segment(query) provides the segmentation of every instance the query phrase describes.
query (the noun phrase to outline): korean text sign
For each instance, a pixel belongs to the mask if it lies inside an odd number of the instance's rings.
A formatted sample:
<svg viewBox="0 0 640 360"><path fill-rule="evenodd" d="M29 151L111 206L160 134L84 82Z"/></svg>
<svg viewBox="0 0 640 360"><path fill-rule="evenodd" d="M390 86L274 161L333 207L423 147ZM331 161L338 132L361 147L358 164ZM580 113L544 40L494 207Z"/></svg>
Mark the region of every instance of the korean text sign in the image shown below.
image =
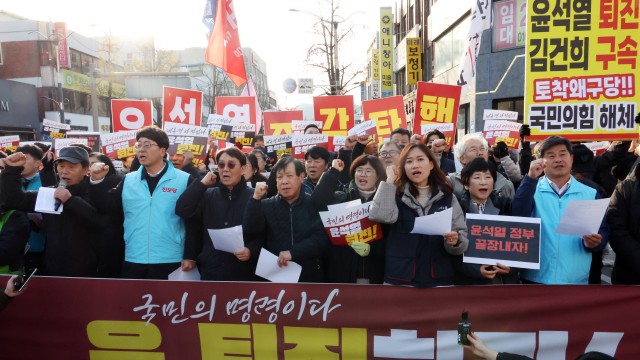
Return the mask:
<svg viewBox="0 0 640 360"><path fill-rule="evenodd" d="M136 142L136 130L129 130L127 131L122 131L114 133L104 133L100 135L102 146L102 152L111 159L126 159L127 157L136 155L136 150L134 146Z"/></svg>
<svg viewBox="0 0 640 360"><path fill-rule="evenodd" d="M164 86L163 91L164 106L163 107L163 123L172 122L195 126L200 126L202 121L202 113L203 93L197 90L183 89Z"/></svg>
<svg viewBox="0 0 640 360"><path fill-rule="evenodd" d="M638 1L614 0L588 1L564 1L536 0L527 2L527 30L526 63L525 120L531 128L531 140L541 140L552 135L559 135L574 140L616 140L638 138L634 116L638 112L640 77L638 73L638 50L640 15Z"/></svg>
<svg viewBox="0 0 640 360"><path fill-rule="evenodd" d="M413 133L420 133L421 129L421 125L433 123L456 123L459 109L461 88L460 86L422 82L418 82L416 101L416 109L413 124Z"/></svg>
<svg viewBox="0 0 640 360"><path fill-rule="evenodd" d="M540 263L540 218L535 218L474 214L468 213L466 222L468 230L469 245L468 249L464 254L464 262L469 263L494 265L499 262L507 266L531 269L539 269Z"/></svg>
<svg viewBox="0 0 640 360"><path fill-rule="evenodd" d="M354 126L355 122L354 117L354 109L353 96L349 95L342 95L338 96L322 96L314 97L314 112L315 120L323 123L322 133L329 135L347 135L347 131Z"/></svg>
<svg viewBox="0 0 640 360"><path fill-rule="evenodd" d="M380 34L379 38L380 66L381 88L381 97L388 97L393 95L393 53L394 49L392 29L393 23L393 16L392 7L380 7Z"/></svg>
<svg viewBox="0 0 640 360"><path fill-rule="evenodd" d="M42 128L42 134L44 140L57 139L65 138L67 133L70 129L70 124L64 124L46 119L43 119Z"/></svg>
<svg viewBox="0 0 640 360"><path fill-rule="evenodd" d="M283 135L278 135L264 136L265 149L269 158L274 159L280 159L283 154L292 154L292 142L293 134L285 134Z"/></svg>
<svg viewBox="0 0 640 360"><path fill-rule="evenodd" d="M291 121L296 120L302 120L304 116L302 110L294 110L292 111L268 111L263 113L264 123L265 127L264 131L264 135L276 135L291 134Z"/></svg>
<svg viewBox="0 0 640 360"><path fill-rule="evenodd" d="M27 293L3 311L0 326L3 341L14 345L3 348L3 359L111 359L116 353L119 359L223 359L231 354L242 355L248 359L366 359L395 358L464 359L463 348L457 344L456 322L462 309L469 311L479 336L490 346L496 343L509 343L511 351L537 359L551 351L558 359L574 359L588 349L608 353L620 359L635 359L640 329L628 318L636 309L640 296L636 288L628 286L553 286L553 296L549 296L550 286L535 285L499 286L461 286L421 289L398 286L339 284L298 284L215 282L188 282L50 277L34 277Z"/></svg>
<svg viewBox="0 0 640 360"><path fill-rule="evenodd" d="M20 143L20 140L19 135L11 135L7 136L0 136L0 150L1 150L5 152L9 150L12 152L16 152L16 150Z"/></svg>
<svg viewBox="0 0 640 360"><path fill-rule="evenodd" d="M405 109L402 96L393 96L380 99L368 100L362 101L363 119L376 120L377 132L378 137L376 143L382 143L384 139L389 139L392 131L397 128L406 128L407 126Z"/></svg>
<svg viewBox="0 0 640 360"><path fill-rule="evenodd" d="M256 102L254 96L225 96L216 98L216 113L225 117L233 119L235 123L246 123L256 125Z"/></svg>
<svg viewBox="0 0 640 360"><path fill-rule="evenodd" d="M517 149L520 141L519 131L521 124L516 122L504 120L485 120L484 123L483 135L491 147L500 141L505 142L509 148Z"/></svg>
<svg viewBox="0 0 640 360"><path fill-rule="evenodd" d="M170 154L184 154L185 151L190 151L194 156L193 162L196 166L206 158L206 149L209 132L208 128L199 126L195 126L177 123L164 123L164 129L168 136L169 140L169 147L167 152Z"/></svg>
<svg viewBox="0 0 640 360"><path fill-rule="evenodd" d="M114 99L112 99L111 104L113 129L113 133L123 131L135 130L152 125L153 117L153 108L151 100Z"/></svg>
<svg viewBox="0 0 640 360"><path fill-rule="evenodd" d="M371 202L351 207L332 209L328 211L320 212L320 216L329 238L334 245L349 245L353 242L369 242L381 239L383 235L380 224L369 219L369 208Z"/></svg>

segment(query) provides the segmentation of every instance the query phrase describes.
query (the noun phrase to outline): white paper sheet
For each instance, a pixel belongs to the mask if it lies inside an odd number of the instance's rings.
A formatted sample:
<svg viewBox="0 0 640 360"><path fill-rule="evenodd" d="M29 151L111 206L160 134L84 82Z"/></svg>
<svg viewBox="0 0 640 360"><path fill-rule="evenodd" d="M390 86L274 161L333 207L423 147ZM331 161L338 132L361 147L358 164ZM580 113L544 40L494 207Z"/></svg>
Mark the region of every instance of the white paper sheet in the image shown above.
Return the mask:
<svg viewBox="0 0 640 360"><path fill-rule="evenodd" d="M47 187L39 188L34 211L42 213L59 214L63 211L64 204L61 204L58 209L58 211L55 211L55 200L54 193L56 189Z"/></svg>
<svg viewBox="0 0 640 360"><path fill-rule="evenodd" d="M610 198L605 199L591 200L571 200L568 205L560 222L556 229L556 233L581 237L585 235L597 234L608 206Z"/></svg>
<svg viewBox="0 0 640 360"><path fill-rule="evenodd" d="M242 226L240 225L235 227L220 229L208 229L208 232L211 239L215 248L215 249L233 254L233 253L244 248L244 243L242 230Z"/></svg>
<svg viewBox="0 0 640 360"><path fill-rule="evenodd" d="M199 271L197 267L195 267L191 270L186 272L181 269L181 267L179 267L174 271L168 275L168 280L179 281L199 281L200 279L200 275Z"/></svg>
<svg viewBox="0 0 640 360"><path fill-rule="evenodd" d="M414 227L410 233L430 235L443 235L444 233L451 232L452 212L452 208L447 209L427 216L416 217Z"/></svg>
<svg viewBox="0 0 640 360"><path fill-rule="evenodd" d="M262 247L256 269L256 275L257 275L275 283L297 283L300 277L302 268L299 264L289 261L287 266L279 267L278 264L278 257L263 248Z"/></svg>

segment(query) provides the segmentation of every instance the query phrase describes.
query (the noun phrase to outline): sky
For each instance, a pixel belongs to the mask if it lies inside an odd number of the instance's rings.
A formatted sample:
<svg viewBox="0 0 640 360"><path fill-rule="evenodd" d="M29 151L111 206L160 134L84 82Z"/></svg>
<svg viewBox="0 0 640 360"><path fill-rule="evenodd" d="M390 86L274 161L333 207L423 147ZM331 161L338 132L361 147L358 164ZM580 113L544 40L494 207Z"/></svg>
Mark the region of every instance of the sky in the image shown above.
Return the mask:
<svg viewBox="0 0 640 360"><path fill-rule="evenodd" d="M110 33L115 36L154 36L158 49L178 50L190 47L207 47L207 30L201 20L205 4L204 0L169 1L165 0L112 0L107 1L85 0L0 0L0 9L34 20L60 22L67 22L67 28L85 36L103 36ZM233 0L242 46L252 48L266 63L270 90L276 91L281 106L292 107L301 102L312 103L311 95L287 95L282 88L283 81L288 78L313 77L316 84L329 82L317 70L305 65L306 51L317 37L313 33L313 23L318 20L311 14L288 11L293 8L322 16L321 4L328 0ZM358 67L365 65L367 50L374 38L379 22L379 7L384 6L393 6L394 0L340 0L338 12L346 21L338 26L354 26L354 32L339 49L340 64L355 63ZM357 103L359 99L359 90L352 92ZM356 80L364 80L364 74Z"/></svg>

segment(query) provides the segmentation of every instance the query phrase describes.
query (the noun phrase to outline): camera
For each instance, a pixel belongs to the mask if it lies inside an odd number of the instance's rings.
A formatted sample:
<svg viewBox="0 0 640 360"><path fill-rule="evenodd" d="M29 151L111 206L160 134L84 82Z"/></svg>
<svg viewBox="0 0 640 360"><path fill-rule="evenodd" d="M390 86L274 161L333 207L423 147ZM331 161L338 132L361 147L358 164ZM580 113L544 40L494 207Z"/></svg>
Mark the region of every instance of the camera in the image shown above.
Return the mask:
<svg viewBox="0 0 640 360"><path fill-rule="evenodd" d="M469 345L471 344L467 336L471 334L471 324L468 320L468 312L463 311L461 315L461 319L458 325L458 345Z"/></svg>

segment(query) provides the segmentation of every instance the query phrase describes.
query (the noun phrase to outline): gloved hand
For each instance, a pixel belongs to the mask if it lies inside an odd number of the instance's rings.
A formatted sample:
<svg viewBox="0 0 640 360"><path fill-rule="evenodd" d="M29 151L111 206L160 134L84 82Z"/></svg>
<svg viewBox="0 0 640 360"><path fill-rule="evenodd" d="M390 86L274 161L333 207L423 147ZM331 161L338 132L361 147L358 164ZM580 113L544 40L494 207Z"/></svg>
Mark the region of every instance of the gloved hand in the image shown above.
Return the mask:
<svg viewBox="0 0 640 360"><path fill-rule="evenodd" d="M361 256L364 257L368 256L370 252L370 246L368 243L358 242L354 242L350 244L352 245L351 246L356 253Z"/></svg>
<svg viewBox="0 0 640 360"><path fill-rule="evenodd" d="M501 159L505 157L509 156L509 152L507 144L503 141L498 141L493 147L493 155Z"/></svg>
<svg viewBox="0 0 640 360"><path fill-rule="evenodd" d="M530 136L531 134L530 128L528 125L524 124L520 127L519 131L519 135L523 141L525 136Z"/></svg>

